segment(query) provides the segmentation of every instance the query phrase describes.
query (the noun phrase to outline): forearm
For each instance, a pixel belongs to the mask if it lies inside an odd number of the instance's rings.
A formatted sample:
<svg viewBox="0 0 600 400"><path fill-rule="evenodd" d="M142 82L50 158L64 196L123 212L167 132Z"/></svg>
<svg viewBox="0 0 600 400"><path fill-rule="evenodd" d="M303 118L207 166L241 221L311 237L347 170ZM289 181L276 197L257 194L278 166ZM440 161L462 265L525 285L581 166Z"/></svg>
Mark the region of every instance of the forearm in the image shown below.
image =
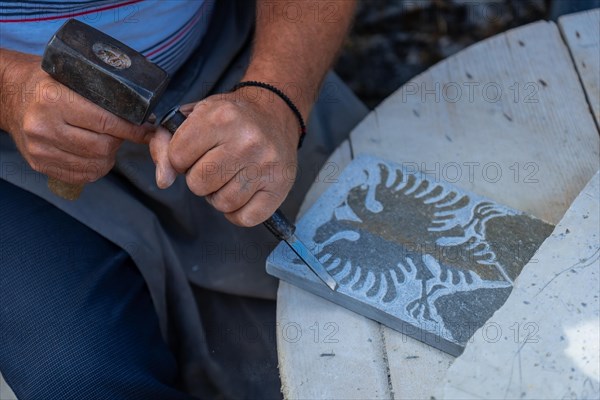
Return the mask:
<svg viewBox="0 0 600 400"><path fill-rule="evenodd" d="M325 74L331 66L341 46L351 21L355 7L355 0L337 0L324 2L312 0L257 0L257 18L256 31L251 62L243 79L262 81L277 84L296 104L305 119L307 119Z"/></svg>

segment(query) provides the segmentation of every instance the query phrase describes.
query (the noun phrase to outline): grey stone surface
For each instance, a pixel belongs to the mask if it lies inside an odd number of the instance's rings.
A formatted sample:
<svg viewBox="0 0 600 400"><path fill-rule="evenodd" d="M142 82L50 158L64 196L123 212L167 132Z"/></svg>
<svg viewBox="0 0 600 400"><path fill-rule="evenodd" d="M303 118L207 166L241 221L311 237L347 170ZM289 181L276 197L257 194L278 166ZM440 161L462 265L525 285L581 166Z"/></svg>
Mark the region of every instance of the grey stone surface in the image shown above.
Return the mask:
<svg viewBox="0 0 600 400"><path fill-rule="evenodd" d="M492 201L392 163L362 155L353 161L333 184L298 223L297 236L306 243L340 285L337 292L331 292L283 243L277 247L267 260L267 271L274 275L453 355L460 354L471 335L487 321L509 296L514 280L552 230L554 226Z"/></svg>

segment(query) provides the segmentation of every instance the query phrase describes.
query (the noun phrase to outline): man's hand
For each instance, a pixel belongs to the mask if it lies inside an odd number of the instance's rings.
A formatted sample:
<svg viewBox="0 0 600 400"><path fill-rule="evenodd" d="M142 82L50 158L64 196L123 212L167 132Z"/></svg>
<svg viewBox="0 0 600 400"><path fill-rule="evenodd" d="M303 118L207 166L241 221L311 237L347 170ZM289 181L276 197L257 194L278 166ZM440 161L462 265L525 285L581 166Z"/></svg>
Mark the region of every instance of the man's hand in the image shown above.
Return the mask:
<svg viewBox="0 0 600 400"><path fill-rule="evenodd" d="M267 219L281 204L292 186L297 167L296 153L299 137L299 125L293 113L281 99L268 91L254 87L245 87L232 94L213 96L195 105L188 119L178 130L169 145L170 135L164 130L159 130L150 145L151 153L157 165L157 181L160 188L170 186L177 173L186 173L187 184L196 195L203 196L233 223L244 226L253 226ZM321 84L341 45L350 23L355 6L355 0L333 0L325 2L286 0L278 1L258 0L256 27L251 61L241 81L261 81L278 87L293 101L306 122Z"/></svg>
<svg viewBox="0 0 600 400"><path fill-rule="evenodd" d="M296 150L299 138L298 121L284 102L264 89L256 88L243 88L233 93L212 96L196 104L181 108L184 114L189 114L187 119L178 130L167 147L168 135L160 146L158 140L151 143L151 152L158 166L171 164L177 173L186 173L186 182L192 192L199 196L204 196L213 207L222 212L229 221L240 226L254 226L268 218L280 205L293 185L297 166ZM159 186L164 188L170 184L176 175L167 171L168 176L158 180Z"/></svg>
<svg viewBox="0 0 600 400"><path fill-rule="evenodd" d="M73 92L53 79L40 68L41 57L0 49L0 68L2 88L0 107L2 114L0 118L0 128L9 132L23 156L34 170L68 183L81 184L92 182L107 174L114 165L116 152L124 139L144 144L149 141L151 136L149 126L136 126L106 111Z"/></svg>

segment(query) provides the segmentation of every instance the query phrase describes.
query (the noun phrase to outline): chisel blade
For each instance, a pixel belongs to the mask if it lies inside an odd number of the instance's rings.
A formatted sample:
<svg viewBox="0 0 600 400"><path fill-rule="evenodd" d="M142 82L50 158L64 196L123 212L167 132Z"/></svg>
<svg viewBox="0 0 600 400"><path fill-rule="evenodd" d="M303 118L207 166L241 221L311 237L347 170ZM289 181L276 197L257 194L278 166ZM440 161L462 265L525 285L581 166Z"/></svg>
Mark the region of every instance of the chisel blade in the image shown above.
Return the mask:
<svg viewBox="0 0 600 400"><path fill-rule="evenodd" d="M337 289L338 285L332 276L327 272L325 268L310 251L294 234L284 240L300 258L330 289L334 291Z"/></svg>

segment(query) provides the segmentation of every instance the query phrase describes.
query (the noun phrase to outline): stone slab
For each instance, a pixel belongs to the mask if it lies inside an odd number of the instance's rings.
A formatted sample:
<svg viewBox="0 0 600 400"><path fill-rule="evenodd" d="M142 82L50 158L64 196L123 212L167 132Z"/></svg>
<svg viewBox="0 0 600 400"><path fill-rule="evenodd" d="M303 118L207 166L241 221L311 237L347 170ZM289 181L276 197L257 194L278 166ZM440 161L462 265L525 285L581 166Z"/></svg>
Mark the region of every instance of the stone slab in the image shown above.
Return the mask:
<svg viewBox="0 0 600 400"><path fill-rule="evenodd" d="M447 399L600 399L600 232L600 171L582 191L553 232L534 256L534 260L526 265L515 283L513 291L504 305L493 316L486 329L478 330L462 354L448 370L442 396Z"/></svg>
<svg viewBox="0 0 600 400"><path fill-rule="evenodd" d="M298 223L298 235L313 251L341 286L337 292L332 292L283 244L277 247L268 259L267 269L269 273L453 355L459 355L472 334L487 321L509 296L514 280L545 238L552 232L553 226L518 211L397 164L367 156L357 157Z"/></svg>

